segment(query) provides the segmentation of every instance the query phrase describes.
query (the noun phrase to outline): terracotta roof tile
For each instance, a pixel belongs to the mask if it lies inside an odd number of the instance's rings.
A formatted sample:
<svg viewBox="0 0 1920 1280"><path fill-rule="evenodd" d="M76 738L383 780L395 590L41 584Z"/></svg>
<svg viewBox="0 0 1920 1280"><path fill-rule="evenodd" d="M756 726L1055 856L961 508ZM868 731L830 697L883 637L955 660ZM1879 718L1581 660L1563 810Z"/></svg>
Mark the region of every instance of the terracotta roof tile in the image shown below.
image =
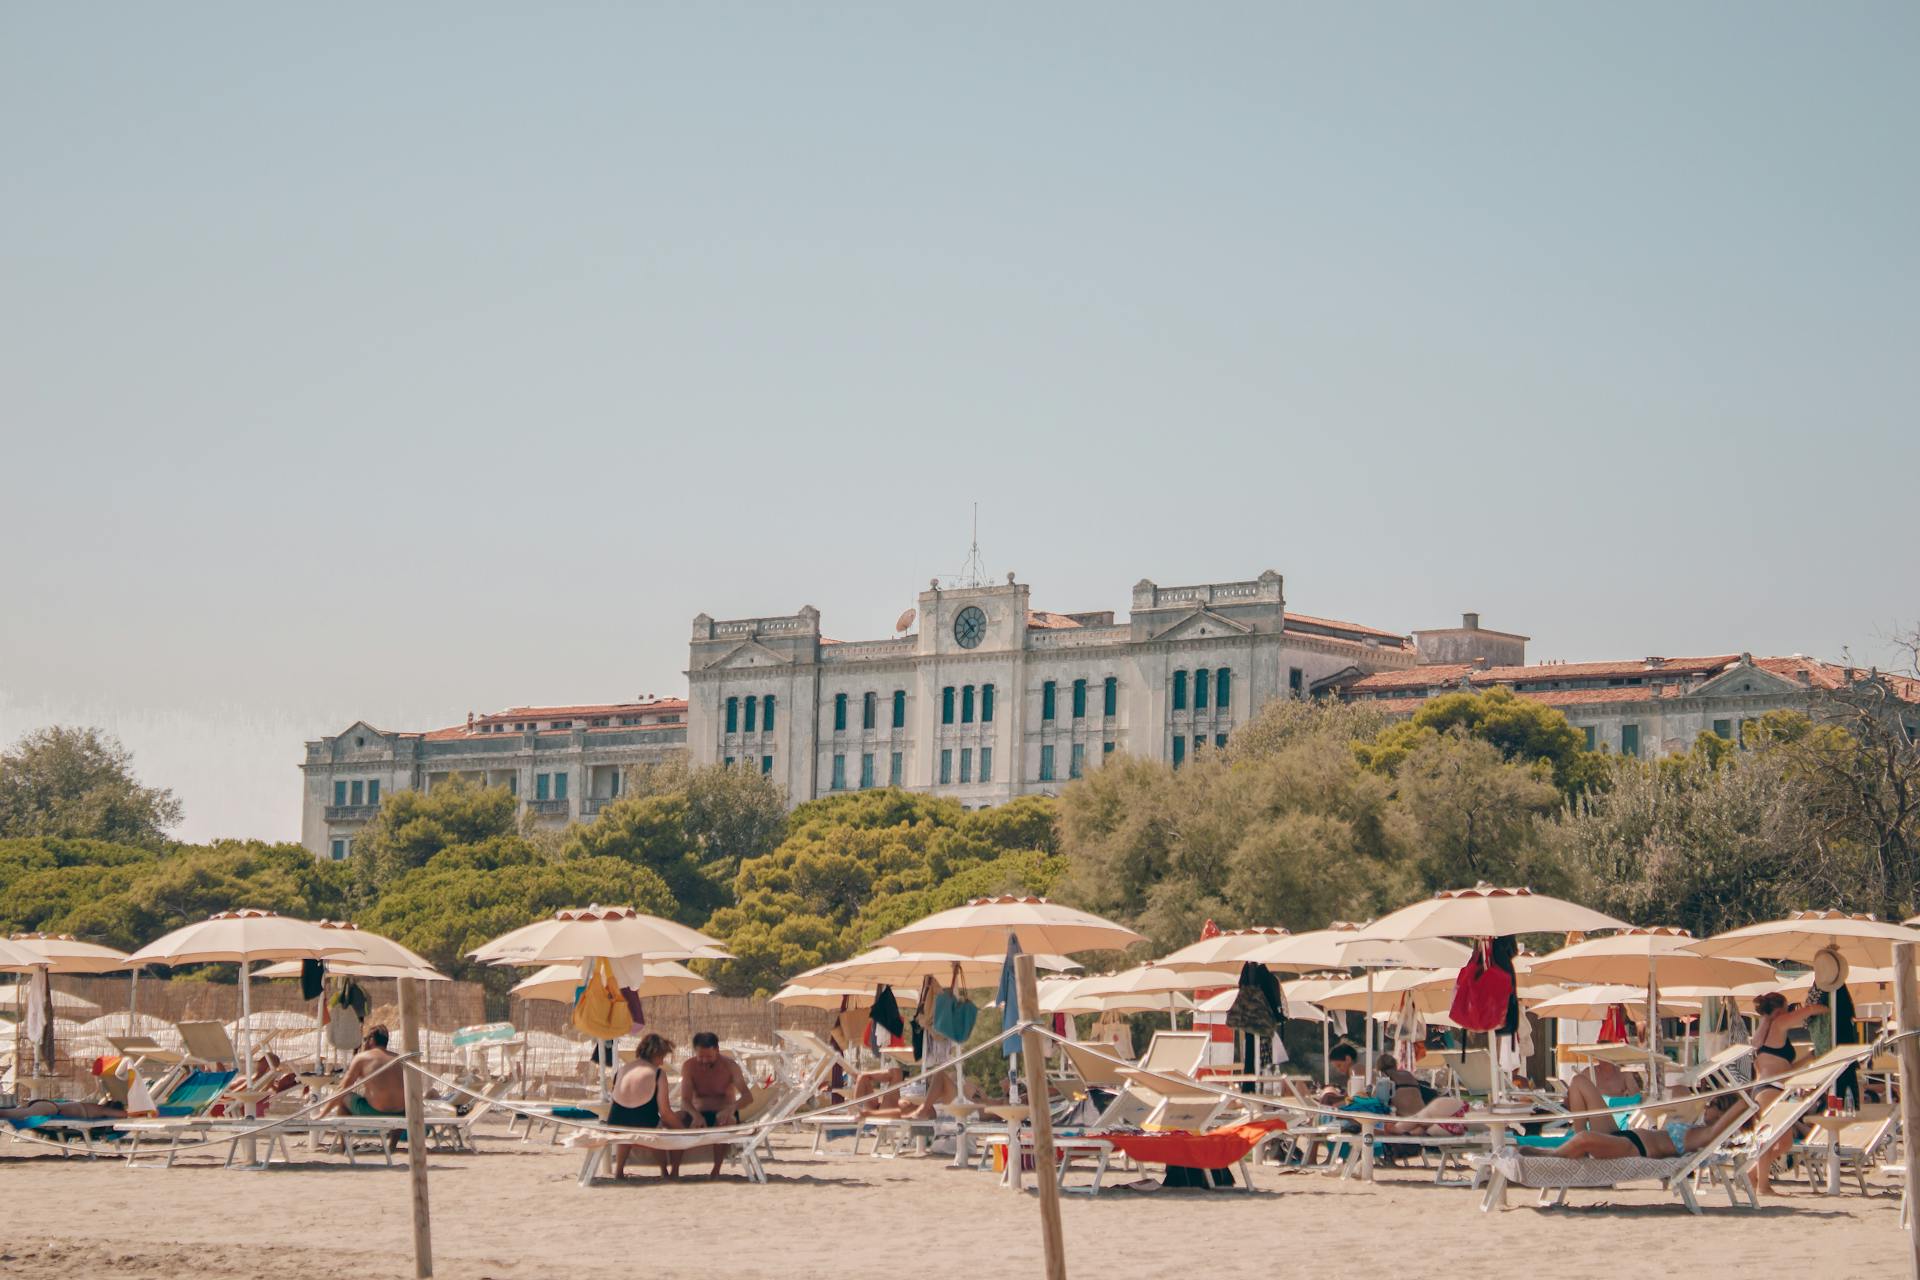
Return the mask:
<svg viewBox="0 0 1920 1280"><path fill-rule="evenodd" d="M1060 629L1079 629L1082 623L1067 615L1058 613L1039 611L1029 611L1026 616L1029 629L1043 630Z"/></svg>

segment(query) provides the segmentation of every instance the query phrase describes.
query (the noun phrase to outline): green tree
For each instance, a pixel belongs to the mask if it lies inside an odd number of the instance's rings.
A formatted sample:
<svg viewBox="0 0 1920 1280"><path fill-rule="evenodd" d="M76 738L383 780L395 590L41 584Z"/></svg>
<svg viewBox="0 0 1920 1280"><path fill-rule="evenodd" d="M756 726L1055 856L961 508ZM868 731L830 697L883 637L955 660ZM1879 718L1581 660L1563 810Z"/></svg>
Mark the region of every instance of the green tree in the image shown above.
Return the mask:
<svg viewBox="0 0 1920 1280"><path fill-rule="evenodd" d="M665 794L626 796L603 808L595 822L572 827L562 848L563 858L612 858L650 869L661 878L673 897L672 916L684 923L697 925L728 900L726 860L703 865L700 844L688 831L692 810L684 791Z"/></svg>
<svg viewBox="0 0 1920 1280"><path fill-rule="evenodd" d="M371 900L384 886L406 872L422 866L445 849L512 835L517 831L517 800L505 787L487 788L456 775L433 786L430 791L404 790L388 793L378 813L355 840L350 862L361 891Z"/></svg>
<svg viewBox="0 0 1920 1280"><path fill-rule="evenodd" d="M1546 762L1554 783L1565 795L1577 794L1608 776L1599 755L1585 750L1584 737L1558 710L1533 699L1520 698L1504 685L1477 692L1462 691L1429 699L1408 719L1385 728L1372 741L1357 748L1364 764L1392 775L1420 744L1455 731L1490 744L1507 760L1523 763Z"/></svg>
<svg viewBox="0 0 1920 1280"><path fill-rule="evenodd" d="M26 734L0 757L0 838L36 836L91 839L134 845L159 846L182 817L182 807L169 790L141 786L133 774L131 754L114 738L96 729L53 726Z"/></svg>
<svg viewBox="0 0 1920 1280"><path fill-rule="evenodd" d="M1505 885L1526 885L1546 891L1563 890L1565 876L1540 839L1539 822L1561 808L1563 802L1544 760L1528 767L1510 761L1495 745L1456 729L1417 738L1397 769L1395 815L1407 823L1406 846L1414 852L1412 864L1424 892L1471 885L1482 880Z"/></svg>

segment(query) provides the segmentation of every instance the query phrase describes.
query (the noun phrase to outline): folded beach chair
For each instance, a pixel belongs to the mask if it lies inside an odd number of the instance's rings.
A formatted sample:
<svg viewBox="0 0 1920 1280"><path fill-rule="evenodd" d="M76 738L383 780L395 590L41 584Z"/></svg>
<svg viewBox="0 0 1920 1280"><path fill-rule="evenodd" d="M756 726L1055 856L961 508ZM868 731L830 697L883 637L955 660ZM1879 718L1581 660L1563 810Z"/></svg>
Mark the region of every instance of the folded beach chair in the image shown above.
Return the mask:
<svg viewBox="0 0 1920 1280"><path fill-rule="evenodd" d="M1201 1090L1195 1075L1211 1043L1207 1032L1156 1031L1136 1067L1115 1068L1121 1089L1091 1127L1094 1131L1113 1128L1170 1128L1194 1130L1204 1129L1226 1102L1219 1094Z"/></svg>
<svg viewBox="0 0 1920 1280"><path fill-rule="evenodd" d="M1792 1150L1811 1188L1824 1180L1829 1159L1837 1159L1842 1178L1853 1178L1863 1194L1871 1194L1865 1178L1897 1145L1899 1122L1897 1112L1888 1107L1879 1107L1839 1129L1834 1137L1835 1148L1831 1151L1825 1141L1796 1142Z"/></svg>
<svg viewBox="0 0 1920 1280"><path fill-rule="evenodd" d="M1677 1081L1679 1089L1685 1092L1706 1091L1749 1083L1752 1073L1749 1063L1754 1048L1748 1043L1728 1046L1682 1074Z"/></svg>

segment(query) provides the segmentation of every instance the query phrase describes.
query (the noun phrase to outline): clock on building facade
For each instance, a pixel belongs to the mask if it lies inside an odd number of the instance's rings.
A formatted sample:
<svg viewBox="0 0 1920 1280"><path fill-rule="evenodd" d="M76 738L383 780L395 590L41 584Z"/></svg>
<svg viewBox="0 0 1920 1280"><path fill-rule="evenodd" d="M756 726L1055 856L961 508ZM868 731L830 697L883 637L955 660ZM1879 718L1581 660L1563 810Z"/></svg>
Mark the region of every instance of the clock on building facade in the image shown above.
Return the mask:
<svg viewBox="0 0 1920 1280"><path fill-rule="evenodd" d="M971 649L978 646L985 636L988 621L983 611L978 606L967 606L956 615L953 627L954 638L962 648Z"/></svg>

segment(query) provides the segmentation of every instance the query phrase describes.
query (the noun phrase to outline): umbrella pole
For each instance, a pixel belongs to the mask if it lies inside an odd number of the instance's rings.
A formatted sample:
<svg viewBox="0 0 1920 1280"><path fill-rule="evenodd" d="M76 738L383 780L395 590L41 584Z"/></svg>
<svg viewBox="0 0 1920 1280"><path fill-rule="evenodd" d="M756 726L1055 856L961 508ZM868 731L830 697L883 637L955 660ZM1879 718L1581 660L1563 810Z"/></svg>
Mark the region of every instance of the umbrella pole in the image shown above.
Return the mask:
<svg viewBox="0 0 1920 1280"><path fill-rule="evenodd" d="M1330 1020L1323 1019L1322 1023L1323 1059L1323 1087L1330 1087L1331 1083L1330 1064Z"/></svg>
<svg viewBox="0 0 1920 1280"><path fill-rule="evenodd" d="M1649 953L1647 990L1648 994L1648 1014L1647 1059L1649 1096L1655 1101L1663 1101L1665 1096L1664 1073L1659 1064L1660 1017L1658 1010L1658 994L1657 977L1654 958Z"/></svg>
<svg viewBox="0 0 1920 1280"><path fill-rule="evenodd" d="M1365 970L1367 987L1366 1032L1366 1060L1364 1078L1370 1089L1373 1083L1377 1053L1375 1046L1376 1040L1374 989L1374 970L1370 966Z"/></svg>
<svg viewBox="0 0 1920 1280"><path fill-rule="evenodd" d="M139 971L136 966L130 972L130 990L126 1034L130 1037L134 1034L135 1022L137 1015L137 984Z"/></svg>

